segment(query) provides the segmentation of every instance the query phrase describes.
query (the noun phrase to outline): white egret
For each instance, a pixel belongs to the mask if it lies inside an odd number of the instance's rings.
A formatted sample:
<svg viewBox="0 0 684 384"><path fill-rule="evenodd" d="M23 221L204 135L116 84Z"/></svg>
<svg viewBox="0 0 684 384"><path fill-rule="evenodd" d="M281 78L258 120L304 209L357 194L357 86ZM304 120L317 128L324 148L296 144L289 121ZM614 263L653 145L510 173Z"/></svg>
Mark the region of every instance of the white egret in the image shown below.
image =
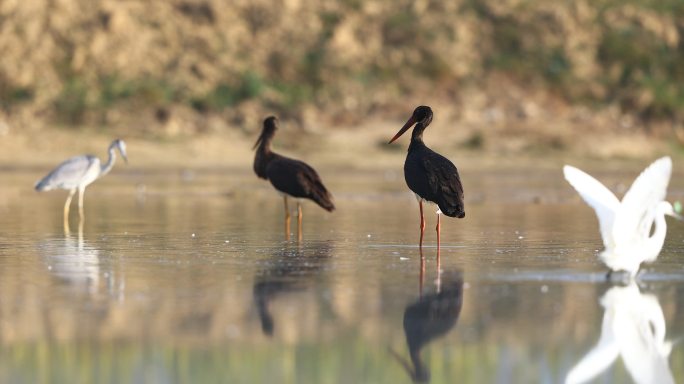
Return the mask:
<svg viewBox="0 0 684 384"><path fill-rule="evenodd" d="M652 383L667 384L675 382L668 362L668 358L672 349L672 342L665 339L666 323L662 309L656 296L640 292L636 282L632 281L629 286L616 286L608 290L599 301L604 308L604 314L601 326L601 334L597 344L567 373L565 384L584 383L590 381L608 368L621 356L625 367L634 381L639 384L644 383Z"/></svg>
<svg viewBox="0 0 684 384"><path fill-rule="evenodd" d="M112 168L116 159L115 150L117 148L123 158L127 163L126 150L126 146L123 140L116 139L108 147L109 158L106 164L102 165L99 159L92 155L82 155L73 157L65 161L59 165L46 176L35 184L36 191L46 191L56 189L65 189L70 191L64 207L64 221L65 229L68 233L68 219L70 204L73 196L78 189L79 193L79 214L82 222L84 218L83 203L83 198L86 187L99 178L107 174Z"/></svg>
<svg viewBox="0 0 684 384"><path fill-rule="evenodd" d="M670 215L682 221L683 217L676 213L672 205L664 200L672 169L672 163L670 157L663 157L654 162L639 175L620 202L614 194L593 177L578 169L567 165L563 169L565 178L577 191L587 204L594 209L599 221L601 235L605 249L599 255L602 261L613 271L627 271L632 278L636 275L642 262L654 262L663 247L667 229L664 215Z"/></svg>

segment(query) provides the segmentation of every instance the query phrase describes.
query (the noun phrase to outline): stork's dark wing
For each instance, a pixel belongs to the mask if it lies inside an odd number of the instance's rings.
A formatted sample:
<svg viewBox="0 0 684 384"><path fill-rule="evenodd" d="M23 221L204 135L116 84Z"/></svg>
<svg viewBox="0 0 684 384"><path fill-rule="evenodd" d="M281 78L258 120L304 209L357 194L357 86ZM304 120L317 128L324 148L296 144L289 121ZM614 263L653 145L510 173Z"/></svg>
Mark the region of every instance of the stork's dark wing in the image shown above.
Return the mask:
<svg viewBox="0 0 684 384"><path fill-rule="evenodd" d="M463 217L465 213L464 206L464 195L463 188L458 171L454 164L446 158L433 151L428 151L422 158L422 165L426 174L430 193L432 195L430 200L436 202L443 213L451 217Z"/></svg>
<svg viewBox="0 0 684 384"><path fill-rule="evenodd" d="M293 197L308 198L314 201L324 209L331 211L335 208L330 194L323 184L318 174L314 169L304 162L277 155L269 164L266 171L268 178L276 189Z"/></svg>

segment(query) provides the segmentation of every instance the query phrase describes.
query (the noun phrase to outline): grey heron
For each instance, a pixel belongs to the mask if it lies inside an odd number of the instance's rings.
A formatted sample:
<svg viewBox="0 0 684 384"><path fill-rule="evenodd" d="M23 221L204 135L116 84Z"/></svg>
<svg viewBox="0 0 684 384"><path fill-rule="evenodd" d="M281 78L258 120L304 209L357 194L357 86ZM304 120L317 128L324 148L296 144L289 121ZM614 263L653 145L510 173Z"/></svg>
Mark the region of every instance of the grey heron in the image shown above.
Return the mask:
<svg viewBox="0 0 684 384"><path fill-rule="evenodd" d="M68 220L69 210L72 198L76 191L79 190L79 215L82 223L84 218L83 207L83 198L86 187L99 178L105 175L112 169L116 158L115 149L118 149L123 159L127 162L126 151L126 146L123 140L117 138L108 147L109 158L106 164L102 165L100 161L96 156L90 155L82 155L73 157L63 162L42 179L35 184L35 191L46 191L56 189L64 189L70 191L64 206L64 218L65 230L68 230Z"/></svg>

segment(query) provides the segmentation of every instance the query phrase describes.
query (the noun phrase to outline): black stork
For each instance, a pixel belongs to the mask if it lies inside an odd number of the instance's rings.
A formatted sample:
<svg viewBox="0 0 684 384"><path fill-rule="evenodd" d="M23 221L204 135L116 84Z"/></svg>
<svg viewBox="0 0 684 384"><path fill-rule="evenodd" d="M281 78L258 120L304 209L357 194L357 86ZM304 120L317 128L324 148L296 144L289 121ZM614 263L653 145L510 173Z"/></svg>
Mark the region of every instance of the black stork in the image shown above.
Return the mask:
<svg viewBox="0 0 684 384"><path fill-rule="evenodd" d="M295 198L297 202L298 220L298 239L301 240L302 228L302 211L299 199L304 198L311 199L324 209L330 212L335 209L331 195L325 187L316 171L306 163L277 154L271 150L271 142L278 127L278 118L271 116L264 120L262 132L253 148L256 152L253 168L258 177L269 180L275 189L283 195L285 212L285 225L286 237L289 241L290 227L290 214L288 206L288 196Z"/></svg>
<svg viewBox="0 0 684 384"><path fill-rule="evenodd" d="M433 112L429 106L419 106L414 111L412 115L401 129L388 143L392 143L411 127L415 124L404 167L405 180L409 188L416 194L419 203L421 219L420 228L420 249L422 247L425 225L425 221L423 213L423 200L437 204L439 208L437 212L437 247L439 256L440 238L440 212L448 216L461 218L465 217L463 188L457 169L453 163L446 158L428 148L424 143L422 138L424 129L432 122Z"/></svg>

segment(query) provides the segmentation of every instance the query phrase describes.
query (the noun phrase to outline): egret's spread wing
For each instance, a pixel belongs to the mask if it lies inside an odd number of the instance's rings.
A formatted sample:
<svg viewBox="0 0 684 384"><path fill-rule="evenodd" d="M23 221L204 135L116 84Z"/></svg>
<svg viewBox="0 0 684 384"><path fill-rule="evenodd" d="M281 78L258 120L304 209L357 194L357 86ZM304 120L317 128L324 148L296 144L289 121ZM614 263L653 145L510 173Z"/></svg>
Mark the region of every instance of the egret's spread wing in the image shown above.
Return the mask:
<svg viewBox="0 0 684 384"><path fill-rule="evenodd" d="M657 204L665 199L672 168L672 163L670 157L663 157L654 162L638 176L623 198L620 208L616 214L613 229L613 236L617 244L642 240L649 236L655 215L655 211Z"/></svg>
<svg viewBox="0 0 684 384"><path fill-rule="evenodd" d="M58 188L71 189L76 188L91 167L93 162L99 160L95 157L90 155L82 155L80 156L76 156L66 160L49 173L46 177L41 180L36 184L36 188L43 190Z"/></svg>
<svg viewBox="0 0 684 384"><path fill-rule="evenodd" d="M612 233L613 224L615 219L616 211L620 208L620 203L616 196L601 183L591 176L584 172L572 166L565 165L563 169L565 178L580 195L585 202L594 209L598 218L603 241L605 248L610 248L614 245Z"/></svg>

